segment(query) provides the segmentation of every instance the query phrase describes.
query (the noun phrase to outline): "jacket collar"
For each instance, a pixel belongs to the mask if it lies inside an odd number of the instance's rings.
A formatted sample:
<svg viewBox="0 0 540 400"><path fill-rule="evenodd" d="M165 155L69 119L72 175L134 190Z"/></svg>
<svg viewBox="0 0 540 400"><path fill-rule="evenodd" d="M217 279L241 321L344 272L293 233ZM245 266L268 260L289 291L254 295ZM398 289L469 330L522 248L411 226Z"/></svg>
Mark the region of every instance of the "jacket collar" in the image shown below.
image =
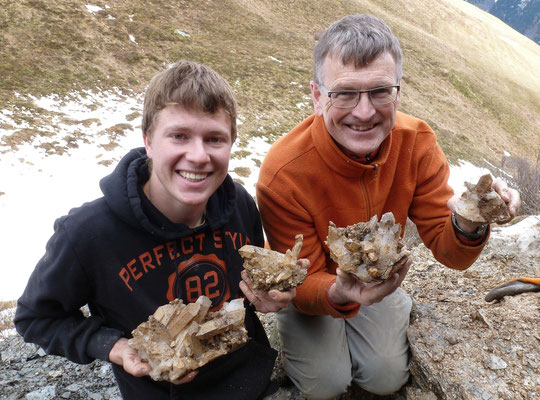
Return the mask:
<svg viewBox="0 0 540 400"><path fill-rule="evenodd" d="M316 149L325 163L333 170L340 175L347 177L357 177L358 175L377 168L385 163L389 155L392 142L393 132L384 140L379 149L375 151L375 157L366 164L360 159L354 159L344 154L339 148L329 133L322 117L315 115L312 124L310 128L312 139Z"/></svg>

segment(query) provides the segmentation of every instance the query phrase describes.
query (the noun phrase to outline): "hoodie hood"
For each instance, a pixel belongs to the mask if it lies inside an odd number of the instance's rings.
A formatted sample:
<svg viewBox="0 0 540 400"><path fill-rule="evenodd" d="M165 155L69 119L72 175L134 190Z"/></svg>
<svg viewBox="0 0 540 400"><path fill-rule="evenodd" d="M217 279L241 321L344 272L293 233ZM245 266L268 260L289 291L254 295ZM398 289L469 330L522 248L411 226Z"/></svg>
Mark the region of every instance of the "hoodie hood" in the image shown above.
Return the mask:
<svg viewBox="0 0 540 400"><path fill-rule="evenodd" d="M170 221L151 204L142 191L142 186L150 177L145 148L141 147L132 150L125 156L121 160L113 172L100 181L100 187L107 203L111 210L122 220L133 227L147 231L153 235L169 240L193 234L202 230L215 230L225 225L234 211L236 196L235 183L228 174L224 181L208 201L206 212L206 222L202 226L191 228L184 224L176 224Z"/></svg>

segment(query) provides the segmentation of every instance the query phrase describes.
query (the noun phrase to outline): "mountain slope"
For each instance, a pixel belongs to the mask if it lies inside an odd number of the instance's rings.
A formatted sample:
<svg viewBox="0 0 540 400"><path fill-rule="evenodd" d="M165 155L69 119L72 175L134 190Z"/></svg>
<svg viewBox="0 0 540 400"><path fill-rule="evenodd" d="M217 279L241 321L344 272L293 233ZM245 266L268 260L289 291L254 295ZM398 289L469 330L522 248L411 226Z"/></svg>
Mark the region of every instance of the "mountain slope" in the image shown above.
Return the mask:
<svg viewBox="0 0 540 400"><path fill-rule="evenodd" d="M538 44L540 44L540 0L466 0L470 3L475 5L497 17L519 32L530 38Z"/></svg>
<svg viewBox="0 0 540 400"><path fill-rule="evenodd" d="M116 88L127 93L141 93L151 76L169 63L185 58L207 63L224 75L237 91L241 113L240 144L245 143L254 137L263 137L270 143L312 112L309 94L309 81L312 77L312 52L315 34L343 15L358 12L368 12L384 18L401 41L405 56L402 110L425 120L432 125L451 161L461 158L476 161L484 158L497 164L504 151L533 160L540 151L540 71L540 47L508 27L496 18L463 1L449 0L434 3L426 0L333 1L332 7L320 0L266 2L262 0L223 0L162 2L158 1L95 1L90 4L75 0L0 0L0 73L3 78L0 82L0 125L0 152L13 151L19 143L35 143L54 134L53 115L37 106L31 95L38 97L54 93L63 98L75 97L84 90L97 91ZM75 126L82 121L70 121Z"/></svg>

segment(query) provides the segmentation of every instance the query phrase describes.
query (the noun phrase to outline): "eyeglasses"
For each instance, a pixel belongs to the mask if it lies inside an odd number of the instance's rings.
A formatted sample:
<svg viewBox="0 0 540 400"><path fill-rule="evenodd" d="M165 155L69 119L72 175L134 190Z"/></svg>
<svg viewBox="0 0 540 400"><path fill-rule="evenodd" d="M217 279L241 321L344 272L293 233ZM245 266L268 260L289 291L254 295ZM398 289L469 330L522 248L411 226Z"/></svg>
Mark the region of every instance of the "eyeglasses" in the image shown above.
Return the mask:
<svg viewBox="0 0 540 400"><path fill-rule="evenodd" d="M351 90L329 91L321 85L318 87L328 96L333 107L340 108L353 108L357 106L360 100L362 93L368 93L369 98L373 106L379 106L391 103L397 99L397 95L400 89L400 85L394 85L375 88L367 90Z"/></svg>

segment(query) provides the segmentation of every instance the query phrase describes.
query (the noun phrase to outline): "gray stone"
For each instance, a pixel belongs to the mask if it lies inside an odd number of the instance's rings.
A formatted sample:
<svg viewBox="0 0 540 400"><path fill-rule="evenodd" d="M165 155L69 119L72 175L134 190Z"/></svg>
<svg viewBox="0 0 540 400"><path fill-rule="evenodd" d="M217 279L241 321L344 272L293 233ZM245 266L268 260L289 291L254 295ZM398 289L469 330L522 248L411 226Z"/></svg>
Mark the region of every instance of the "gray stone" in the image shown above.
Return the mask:
<svg viewBox="0 0 540 400"><path fill-rule="evenodd" d="M56 395L56 386L46 386L38 390L26 394L25 399L28 400L45 400L54 399Z"/></svg>

